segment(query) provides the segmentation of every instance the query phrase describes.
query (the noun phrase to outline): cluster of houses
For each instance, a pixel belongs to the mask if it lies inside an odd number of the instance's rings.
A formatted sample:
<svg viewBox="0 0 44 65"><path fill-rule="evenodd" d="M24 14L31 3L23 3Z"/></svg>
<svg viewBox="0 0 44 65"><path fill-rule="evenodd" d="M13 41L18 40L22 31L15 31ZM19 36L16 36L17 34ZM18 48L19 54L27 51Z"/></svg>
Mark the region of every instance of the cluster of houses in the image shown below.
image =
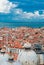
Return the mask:
<svg viewBox="0 0 44 65"><path fill-rule="evenodd" d="M37 45L41 47L42 50L44 50L44 27L40 28L33 28L23 27L13 28L9 28L3 27L5 28L0 28L0 47L5 45L10 48L15 49L15 48L19 49L23 47L21 46L23 46L25 42L28 42L32 44L32 49L34 46L38 46ZM17 49L17 51L18 51L18 50Z"/></svg>

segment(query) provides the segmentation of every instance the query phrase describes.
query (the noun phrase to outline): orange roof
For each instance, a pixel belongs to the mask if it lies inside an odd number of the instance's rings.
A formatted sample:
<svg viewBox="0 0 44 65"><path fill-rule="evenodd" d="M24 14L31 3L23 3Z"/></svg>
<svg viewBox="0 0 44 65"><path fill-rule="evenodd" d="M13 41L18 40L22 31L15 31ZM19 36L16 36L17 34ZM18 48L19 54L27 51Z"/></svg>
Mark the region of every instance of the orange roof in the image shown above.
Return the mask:
<svg viewBox="0 0 44 65"><path fill-rule="evenodd" d="M14 48L22 48L22 46L20 42L19 41L15 41L14 43L14 45L15 43Z"/></svg>
<svg viewBox="0 0 44 65"><path fill-rule="evenodd" d="M7 28L5 27L0 29L0 37L2 36L3 37L3 40L0 40L0 43L2 42L2 43L5 43L6 44L7 41L6 40L8 39L8 43L11 44L12 47L14 47L14 48L22 48L22 46L20 42L22 40L22 42L26 42L26 41L31 43L34 43L39 41L41 41L41 43L44 43L44 30L42 32L40 28L28 28L28 27L19 27L14 29L14 31L11 29L10 28ZM3 35L7 33L2 31L9 31L9 33L10 35L8 35L8 38L6 36ZM25 36L25 34L29 33L29 36L25 38L24 36ZM15 36L16 38L12 38L12 36ZM32 37L30 38L31 35ZM42 39L41 38L42 37ZM8 32L7 32L8 33ZM41 36L41 37L40 37ZM33 37L33 38L32 38Z"/></svg>

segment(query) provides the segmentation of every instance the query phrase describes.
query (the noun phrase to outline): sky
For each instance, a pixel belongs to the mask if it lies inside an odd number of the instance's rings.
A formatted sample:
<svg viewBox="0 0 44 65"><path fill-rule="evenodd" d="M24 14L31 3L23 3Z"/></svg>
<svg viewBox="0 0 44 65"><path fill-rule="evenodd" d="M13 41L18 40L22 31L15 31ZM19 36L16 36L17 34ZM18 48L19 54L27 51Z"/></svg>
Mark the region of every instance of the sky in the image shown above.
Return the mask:
<svg viewBox="0 0 44 65"><path fill-rule="evenodd" d="M44 22L44 0L0 0L0 22Z"/></svg>

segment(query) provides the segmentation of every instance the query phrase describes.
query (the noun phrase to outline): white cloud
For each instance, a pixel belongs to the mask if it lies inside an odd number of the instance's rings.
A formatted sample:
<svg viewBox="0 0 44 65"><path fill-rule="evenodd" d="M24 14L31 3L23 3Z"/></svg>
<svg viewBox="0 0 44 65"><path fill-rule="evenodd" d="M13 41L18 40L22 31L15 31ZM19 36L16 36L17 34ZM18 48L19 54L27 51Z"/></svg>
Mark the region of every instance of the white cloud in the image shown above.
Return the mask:
<svg viewBox="0 0 44 65"><path fill-rule="evenodd" d="M34 14L37 16L39 16L39 11L35 11Z"/></svg>
<svg viewBox="0 0 44 65"><path fill-rule="evenodd" d="M0 0L0 12L3 13L9 13L11 9L12 8L17 7L17 4L13 4L13 3L7 0Z"/></svg>
<svg viewBox="0 0 44 65"><path fill-rule="evenodd" d="M15 9L14 13L15 12L17 14L22 14L24 12L20 9Z"/></svg>
<svg viewBox="0 0 44 65"><path fill-rule="evenodd" d="M22 19L22 20L26 19L24 20L35 19L44 19L44 10L43 10L41 15L39 11L35 11L34 13L32 12L26 12L21 9L17 9L14 11L16 15L17 14L19 16L13 17L14 21L15 19L18 20Z"/></svg>
<svg viewBox="0 0 44 65"><path fill-rule="evenodd" d="M0 13L10 13L10 11L14 16L11 18L14 20L23 20L36 19L44 19L44 14L44 10L42 10L43 13L41 14L39 14L39 11L32 12L28 12L21 10L23 9L17 8L16 8L18 5L18 3L14 4L8 0L0 0ZM14 12L11 12L11 10L12 8L14 8L12 11Z"/></svg>

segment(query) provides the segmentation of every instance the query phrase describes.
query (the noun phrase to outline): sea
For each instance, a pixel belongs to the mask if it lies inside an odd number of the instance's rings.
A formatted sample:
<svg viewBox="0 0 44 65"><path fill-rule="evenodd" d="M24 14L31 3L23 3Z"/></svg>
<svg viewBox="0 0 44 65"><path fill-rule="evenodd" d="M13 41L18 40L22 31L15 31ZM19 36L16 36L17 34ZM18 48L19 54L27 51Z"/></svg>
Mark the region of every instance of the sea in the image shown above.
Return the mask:
<svg viewBox="0 0 44 65"><path fill-rule="evenodd" d="M39 28L44 27L44 22L0 22L0 28L6 27L10 28L21 27L28 27L35 28Z"/></svg>

